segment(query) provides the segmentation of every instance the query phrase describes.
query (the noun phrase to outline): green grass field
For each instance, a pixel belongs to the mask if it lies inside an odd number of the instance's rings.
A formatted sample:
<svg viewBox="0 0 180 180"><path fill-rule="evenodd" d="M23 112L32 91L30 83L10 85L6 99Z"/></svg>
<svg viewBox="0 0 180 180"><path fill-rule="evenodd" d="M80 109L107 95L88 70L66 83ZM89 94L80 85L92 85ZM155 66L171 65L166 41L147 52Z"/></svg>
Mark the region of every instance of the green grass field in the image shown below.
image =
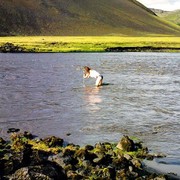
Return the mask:
<svg viewBox="0 0 180 180"><path fill-rule="evenodd" d="M109 36L27 36L25 37L0 37L0 46L8 42L21 47L25 48L29 52L104 52L106 48L119 47L143 47L150 46L154 48L164 48L171 49L176 48L178 49L174 51L180 51L180 41L180 37L131 37Z"/></svg>

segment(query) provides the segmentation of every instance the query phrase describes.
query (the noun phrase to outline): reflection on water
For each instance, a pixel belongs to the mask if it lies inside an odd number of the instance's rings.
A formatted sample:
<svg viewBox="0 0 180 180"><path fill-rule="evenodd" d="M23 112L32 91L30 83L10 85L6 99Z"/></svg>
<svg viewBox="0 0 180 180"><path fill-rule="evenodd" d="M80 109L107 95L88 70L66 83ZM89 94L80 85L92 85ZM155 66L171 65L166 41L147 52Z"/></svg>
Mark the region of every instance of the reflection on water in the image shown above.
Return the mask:
<svg viewBox="0 0 180 180"><path fill-rule="evenodd" d="M136 136L145 142L151 150L165 153L176 161L180 160L180 82L180 57L178 53L81 53L49 54L0 54L0 136L7 138L8 136L7 132L8 128L17 128L31 132L41 137L52 135L59 136L70 142L77 144L85 144L89 143L94 144L98 141L111 141L116 142L123 134ZM88 81L83 82L81 67L86 65L94 68L104 76L104 86L96 88L94 85L95 79L88 79ZM65 136L68 132L72 136Z"/></svg>
<svg viewBox="0 0 180 180"><path fill-rule="evenodd" d="M102 103L102 100L100 92L101 87L94 87L90 86L86 86L83 88L84 94L84 98L83 98L86 104L86 107L89 112L93 112L92 113L97 111L100 110L100 106L99 108L98 104Z"/></svg>

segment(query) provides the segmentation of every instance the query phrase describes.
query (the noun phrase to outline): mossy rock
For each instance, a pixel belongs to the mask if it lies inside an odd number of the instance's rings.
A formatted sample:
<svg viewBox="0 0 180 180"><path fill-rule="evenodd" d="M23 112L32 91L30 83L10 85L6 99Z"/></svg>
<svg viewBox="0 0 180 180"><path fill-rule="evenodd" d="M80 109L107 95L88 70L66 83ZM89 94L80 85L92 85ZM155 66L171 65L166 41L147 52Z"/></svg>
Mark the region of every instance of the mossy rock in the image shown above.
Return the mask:
<svg viewBox="0 0 180 180"><path fill-rule="evenodd" d="M88 160L93 161L94 158L97 158L97 155L93 154L95 153L90 152L87 150L83 148L80 148L80 149L76 151L75 155L75 159L76 158L83 160Z"/></svg>
<svg viewBox="0 0 180 180"><path fill-rule="evenodd" d="M43 139L33 139L30 133L11 133L11 141L7 142L0 138L0 145L6 149L1 149L0 164L0 178L11 179L84 179L143 179L141 178L147 179L150 174L142 168L141 159L138 159L138 156L143 157L148 157L148 150L142 147L141 144L134 143L128 136L124 136L118 144L116 148L112 143L98 143L93 146L87 144L84 148L77 145L71 144L63 146L63 140L54 136ZM154 175L155 179L158 175ZM12 148L7 148L9 146Z"/></svg>
<svg viewBox="0 0 180 180"><path fill-rule="evenodd" d="M55 147L59 146L62 147L63 145L63 141L64 143L63 139L53 136L49 137L48 137L42 140L48 147Z"/></svg>
<svg viewBox="0 0 180 180"><path fill-rule="evenodd" d="M124 151L130 152L131 151L135 151L136 150L135 146L135 142L134 144L133 140L131 140L128 136L124 136L117 145L117 148Z"/></svg>

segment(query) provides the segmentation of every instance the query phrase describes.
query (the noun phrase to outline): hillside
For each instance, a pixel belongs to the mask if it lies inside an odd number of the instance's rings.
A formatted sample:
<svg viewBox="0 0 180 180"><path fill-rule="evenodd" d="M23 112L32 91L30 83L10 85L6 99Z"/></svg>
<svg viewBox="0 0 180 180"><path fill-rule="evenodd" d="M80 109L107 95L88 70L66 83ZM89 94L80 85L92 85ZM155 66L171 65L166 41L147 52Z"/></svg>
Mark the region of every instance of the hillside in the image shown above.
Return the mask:
<svg viewBox="0 0 180 180"><path fill-rule="evenodd" d="M180 10L170 11L165 11L157 9L151 9L152 11L160 17L161 17L166 20L174 23L180 26Z"/></svg>
<svg viewBox="0 0 180 180"><path fill-rule="evenodd" d="M180 35L180 28L170 23L164 21L159 18L150 10L138 2L134 0L70 0L8 0L0 0L0 35L71 35L114 35L112 34L120 35L141 36L154 34L165 35Z"/></svg>

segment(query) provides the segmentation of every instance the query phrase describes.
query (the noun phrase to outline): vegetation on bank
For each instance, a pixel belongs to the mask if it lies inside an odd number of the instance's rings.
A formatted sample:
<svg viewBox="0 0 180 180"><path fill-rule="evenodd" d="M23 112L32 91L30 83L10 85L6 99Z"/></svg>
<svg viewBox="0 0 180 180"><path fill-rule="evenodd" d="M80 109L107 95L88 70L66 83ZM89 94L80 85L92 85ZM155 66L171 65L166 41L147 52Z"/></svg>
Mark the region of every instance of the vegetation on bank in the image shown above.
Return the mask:
<svg viewBox="0 0 180 180"><path fill-rule="evenodd" d="M128 37L122 36L124 37L118 36L31 36L19 37L0 37L0 52L95 52L118 51L145 51L143 50L150 51L171 51L180 52L180 37L163 37L165 36L159 37ZM13 51L12 49L16 49ZM126 48L125 50L122 48Z"/></svg>
<svg viewBox="0 0 180 180"><path fill-rule="evenodd" d="M32 134L28 132L20 133L12 132L11 134L10 141L6 141L2 138L0 138L0 179L71 179L121 179L151 179L158 178L165 180L167 176L148 172L142 163L142 159L152 159L158 155L148 154L148 149L139 142L135 142L127 136L123 136L118 144L106 142L101 143L99 142L94 145L88 145L81 147L78 145L64 143L63 139L53 136L42 139L34 138Z"/></svg>

